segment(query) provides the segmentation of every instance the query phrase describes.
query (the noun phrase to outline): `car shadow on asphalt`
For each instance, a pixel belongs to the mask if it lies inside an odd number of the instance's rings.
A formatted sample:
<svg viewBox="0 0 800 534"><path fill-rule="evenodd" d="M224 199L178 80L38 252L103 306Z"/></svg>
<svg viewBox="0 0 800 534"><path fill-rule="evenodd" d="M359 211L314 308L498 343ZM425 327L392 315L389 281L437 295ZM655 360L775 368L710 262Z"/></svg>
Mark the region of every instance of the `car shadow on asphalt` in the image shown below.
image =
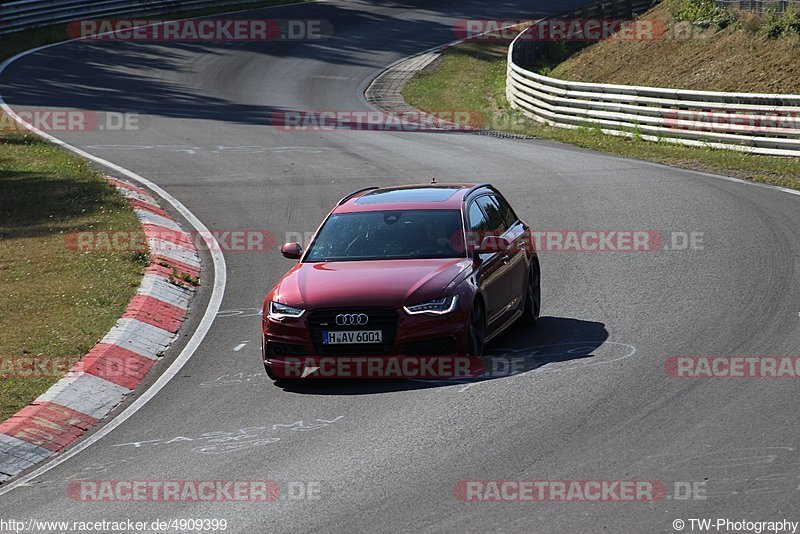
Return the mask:
<svg viewBox="0 0 800 534"><path fill-rule="evenodd" d="M514 326L487 345L483 363L483 373L478 376L467 378L435 379L310 379L291 381L278 381L273 384L289 392L312 395L367 395L434 388L464 386L481 382L505 379L527 373L547 372L584 365L597 363L603 358L598 354L609 337L604 323L561 317L541 317L534 327Z"/></svg>

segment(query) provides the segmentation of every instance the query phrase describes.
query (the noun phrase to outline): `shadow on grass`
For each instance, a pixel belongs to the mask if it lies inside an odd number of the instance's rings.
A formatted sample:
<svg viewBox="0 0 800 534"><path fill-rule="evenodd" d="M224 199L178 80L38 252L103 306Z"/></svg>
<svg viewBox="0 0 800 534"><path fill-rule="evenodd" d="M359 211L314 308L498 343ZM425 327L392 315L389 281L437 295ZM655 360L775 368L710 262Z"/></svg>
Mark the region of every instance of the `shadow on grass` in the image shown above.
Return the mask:
<svg viewBox="0 0 800 534"><path fill-rule="evenodd" d="M21 145L30 146L43 143L42 141L32 135L20 134L5 134L0 137L0 145Z"/></svg>
<svg viewBox="0 0 800 534"><path fill-rule="evenodd" d="M115 195L113 188L101 180L91 180L67 176L58 176L48 173L39 173L8 168L9 159L0 159L0 238L16 238L45 236L62 231L69 231L79 229L78 219L84 220L99 212L100 208L119 205L121 210L126 206Z"/></svg>

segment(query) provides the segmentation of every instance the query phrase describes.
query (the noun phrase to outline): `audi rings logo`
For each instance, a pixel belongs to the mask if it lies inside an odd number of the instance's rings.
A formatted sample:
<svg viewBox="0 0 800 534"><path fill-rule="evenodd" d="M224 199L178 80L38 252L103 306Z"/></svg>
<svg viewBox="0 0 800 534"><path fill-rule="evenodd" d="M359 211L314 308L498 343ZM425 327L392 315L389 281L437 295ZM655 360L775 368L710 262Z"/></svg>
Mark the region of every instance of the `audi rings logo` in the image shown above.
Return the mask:
<svg viewBox="0 0 800 534"><path fill-rule="evenodd" d="M368 324L369 317L365 314L338 314L335 319L337 325L342 326L362 326Z"/></svg>

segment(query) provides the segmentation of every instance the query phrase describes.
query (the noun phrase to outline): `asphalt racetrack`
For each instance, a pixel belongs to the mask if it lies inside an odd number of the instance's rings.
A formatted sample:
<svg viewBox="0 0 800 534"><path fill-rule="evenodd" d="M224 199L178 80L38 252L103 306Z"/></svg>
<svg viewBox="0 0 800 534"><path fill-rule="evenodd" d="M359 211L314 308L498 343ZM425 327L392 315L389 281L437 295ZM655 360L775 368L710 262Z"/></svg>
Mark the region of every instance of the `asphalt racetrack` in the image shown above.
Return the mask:
<svg viewBox="0 0 800 534"><path fill-rule="evenodd" d="M148 178L178 199L213 232L268 230L280 243L312 231L340 197L364 186L427 182L434 174L440 182L489 181L504 192L524 220L539 230L642 230L658 232L666 247L644 252L541 252L543 316L536 329L517 328L491 343L490 353L522 355L531 362L525 373L468 383L402 381L315 383L288 390L265 378L260 358L260 307L265 293L292 265L276 251L224 251L228 279L220 313L197 351L172 381L129 419L82 452L0 497L0 518L79 521L225 518L231 532L674 532L674 520L706 517L753 521L800 520L800 436L797 423L798 379L695 379L671 377L666 362L677 355L797 355L800 344L800 233L799 198L778 190L534 140L511 140L455 132L285 131L267 124L271 114L294 110L368 110L363 89L391 62L454 39L453 24L464 18L532 17L560 11L579 2L512 1L330 1L242 13L231 17L323 19L335 27L335 35L323 41L240 43L71 42L33 53L11 64L0 77L2 97L15 109L62 108L140 114L138 130L56 133L57 138ZM67 492L70 480L275 480L286 497L273 502L81 502ZM653 502L462 502L459 482L487 480L594 481L657 481L666 492ZM205 285L183 332L187 341L211 293ZM679 247L681 234L701 236L695 247ZM214 279L211 257L204 252L205 283ZM301 498L299 489L318 488L319 499Z"/></svg>

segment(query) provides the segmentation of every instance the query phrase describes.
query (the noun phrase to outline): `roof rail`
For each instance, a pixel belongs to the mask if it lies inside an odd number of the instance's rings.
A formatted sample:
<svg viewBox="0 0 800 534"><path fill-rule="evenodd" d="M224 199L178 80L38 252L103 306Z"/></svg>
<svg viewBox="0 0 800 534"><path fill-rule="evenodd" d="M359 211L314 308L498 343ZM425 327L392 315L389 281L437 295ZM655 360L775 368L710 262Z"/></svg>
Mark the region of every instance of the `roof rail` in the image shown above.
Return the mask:
<svg viewBox="0 0 800 534"><path fill-rule="evenodd" d="M486 187L492 187L490 183L481 183L473 186L465 193L463 197L464 201L474 192L481 188Z"/></svg>
<svg viewBox="0 0 800 534"><path fill-rule="evenodd" d="M368 187L361 189L360 189L349 194L342 198L337 204L338 207L356 195L360 193L361 193L372 190L379 189L379 187L375 186L370 186L372 187Z"/></svg>

